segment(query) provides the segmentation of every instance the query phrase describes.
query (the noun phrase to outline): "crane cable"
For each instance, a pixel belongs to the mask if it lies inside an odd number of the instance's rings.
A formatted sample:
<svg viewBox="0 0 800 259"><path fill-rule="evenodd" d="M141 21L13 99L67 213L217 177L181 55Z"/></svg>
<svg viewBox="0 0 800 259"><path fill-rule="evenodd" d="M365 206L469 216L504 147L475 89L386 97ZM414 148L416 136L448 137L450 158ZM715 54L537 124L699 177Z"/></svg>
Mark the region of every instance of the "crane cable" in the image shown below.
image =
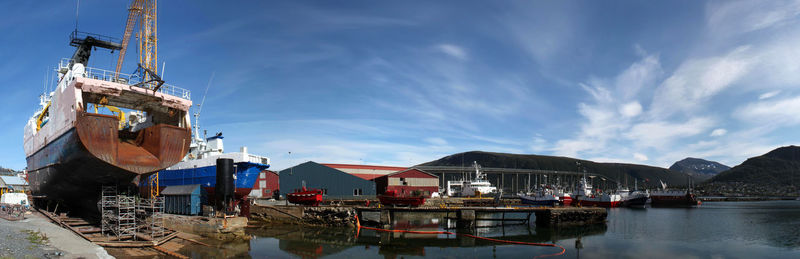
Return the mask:
<svg viewBox="0 0 800 259"><path fill-rule="evenodd" d="M542 258L563 255L566 251L564 247L556 244L540 243L531 242L513 241L490 238L466 234L455 233L447 231L424 231L402 230L398 230L375 228L362 226L357 214L355 218L357 230L357 237L361 228L365 229L378 231L383 232L401 233L422 234L437 234L458 235L478 239L501 243L534 246L550 247L554 247L561 248L561 252L536 256L533 258Z"/></svg>

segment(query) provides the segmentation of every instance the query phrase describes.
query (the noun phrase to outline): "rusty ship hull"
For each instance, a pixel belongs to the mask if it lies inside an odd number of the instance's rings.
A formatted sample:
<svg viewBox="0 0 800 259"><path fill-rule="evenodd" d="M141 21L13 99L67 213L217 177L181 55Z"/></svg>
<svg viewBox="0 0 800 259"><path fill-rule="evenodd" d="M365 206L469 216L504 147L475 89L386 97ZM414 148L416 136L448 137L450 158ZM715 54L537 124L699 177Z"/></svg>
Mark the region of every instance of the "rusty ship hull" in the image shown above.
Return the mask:
<svg viewBox="0 0 800 259"><path fill-rule="evenodd" d="M119 141L114 130L117 123L116 118L97 114L83 114L77 127L69 130L32 155L27 158L28 168L38 168L28 172L31 194L35 197L56 201L71 210L83 214L97 213L97 202L102 186L116 186L123 189L133 186L138 176L160 170L181 160L188 149L190 130L168 125L157 125L152 129L141 132L142 145ZM107 124L102 126L97 124Z"/></svg>
<svg viewBox="0 0 800 259"><path fill-rule="evenodd" d="M156 82L143 82L142 77L87 67L88 53L91 49L83 44L71 59L63 59L58 68L59 82L53 91L40 97L40 107L29 120L24 131L24 145L27 163L27 176L31 193L37 205L53 207L58 204L60 211L86 216L99 215L98 204L104 186L115 186L119 191L134 195L139 179L164 169L182 160L188 152L191 139L191 127L188 112L191 102L188 90ZM98 44L88 38L82 42ZM101 112L107 109L111 114Z"/></svg>

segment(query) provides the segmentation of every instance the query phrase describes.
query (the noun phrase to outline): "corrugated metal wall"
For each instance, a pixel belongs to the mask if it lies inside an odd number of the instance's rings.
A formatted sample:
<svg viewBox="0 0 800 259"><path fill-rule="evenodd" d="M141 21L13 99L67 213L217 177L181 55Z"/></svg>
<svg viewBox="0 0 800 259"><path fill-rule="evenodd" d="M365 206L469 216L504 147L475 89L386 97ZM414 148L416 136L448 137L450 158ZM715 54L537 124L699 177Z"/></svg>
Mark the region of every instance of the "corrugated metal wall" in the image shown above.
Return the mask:
<svg viewBox="0 0 800 259"><path fill-rule="evenodd" d="M313 162L307 162L288 169L285 169L279 172L280 194L284 196L302 187L302 181L306 181L306 188L326 189L327 193L324 198L348 199L369 198L375 197L376 193L374 182L360 178L338 170ZM361 195L354 195L355 189L360 189Z"/></svg>
<svg viewBox="0 0 800 259"><path fill-rule="evenodd" d="M396 185L416 186L425 187L434 186L438 187L439 182L437 178L403 178L405 185L400 177L388 177L389 183L387 183L391 186Z"/></svg>

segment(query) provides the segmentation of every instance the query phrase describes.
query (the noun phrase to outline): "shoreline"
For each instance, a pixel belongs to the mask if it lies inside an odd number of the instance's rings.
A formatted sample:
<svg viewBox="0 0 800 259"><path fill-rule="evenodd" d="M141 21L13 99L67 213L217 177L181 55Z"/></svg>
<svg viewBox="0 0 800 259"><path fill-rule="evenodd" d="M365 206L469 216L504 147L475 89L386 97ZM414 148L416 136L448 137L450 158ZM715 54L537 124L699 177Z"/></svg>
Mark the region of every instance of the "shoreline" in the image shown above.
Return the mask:
<svg viewBox="0 0 800 259"><path fill-rule="evenodd" d="M767 201L790 200L795 200L799 197L783 197L761 196L702 196L697 198L699 200L704 202L709 201L713 202L716 201L728 201L735 202L756 201Z"/></svg>

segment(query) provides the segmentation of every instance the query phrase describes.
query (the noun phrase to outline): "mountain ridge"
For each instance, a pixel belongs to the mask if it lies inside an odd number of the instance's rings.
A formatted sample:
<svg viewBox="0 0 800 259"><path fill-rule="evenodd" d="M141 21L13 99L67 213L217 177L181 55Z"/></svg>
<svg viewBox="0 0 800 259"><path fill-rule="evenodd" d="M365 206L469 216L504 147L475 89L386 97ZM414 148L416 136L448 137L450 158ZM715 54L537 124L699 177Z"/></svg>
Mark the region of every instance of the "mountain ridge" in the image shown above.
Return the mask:
<svg viewBox="0 0 800 259"><path fill-rule="evenodd" d="M603 163L569 157L528 154L517 154L477 151L469 151L446 156L436 160L420 164L420 166L463 166L469 166L474 160L484 167L530 169L569 171L579 171L576 161L580 163L581 170L591 173L602 175L607 178L624 183L626 174L630 182L636 179L650 187L659 187L659 179L671 186L679 187L688 185L690 175L659 167L644 165L621 163Z"/></svg>
<svg viewBox="0 0 800 259"><path fill-rule="evenodd" d="M676 162L671 166L668 169L681 172L686 173L692 176L699 181L703 181L711 178L719 173L730 169L731 167L717 162L703 159L699 158L688 157Z"/></svg>
<svg viewBox="0 0 800 259"><path fill-rule="evenodd" d="M718 174L702 184L702 189L707 193L711 195L733 196L740 195L798 196L798 190L797 185L800 185L800 147L792 145L777 148L762 155L749 158L741 164Z"/></svg>

